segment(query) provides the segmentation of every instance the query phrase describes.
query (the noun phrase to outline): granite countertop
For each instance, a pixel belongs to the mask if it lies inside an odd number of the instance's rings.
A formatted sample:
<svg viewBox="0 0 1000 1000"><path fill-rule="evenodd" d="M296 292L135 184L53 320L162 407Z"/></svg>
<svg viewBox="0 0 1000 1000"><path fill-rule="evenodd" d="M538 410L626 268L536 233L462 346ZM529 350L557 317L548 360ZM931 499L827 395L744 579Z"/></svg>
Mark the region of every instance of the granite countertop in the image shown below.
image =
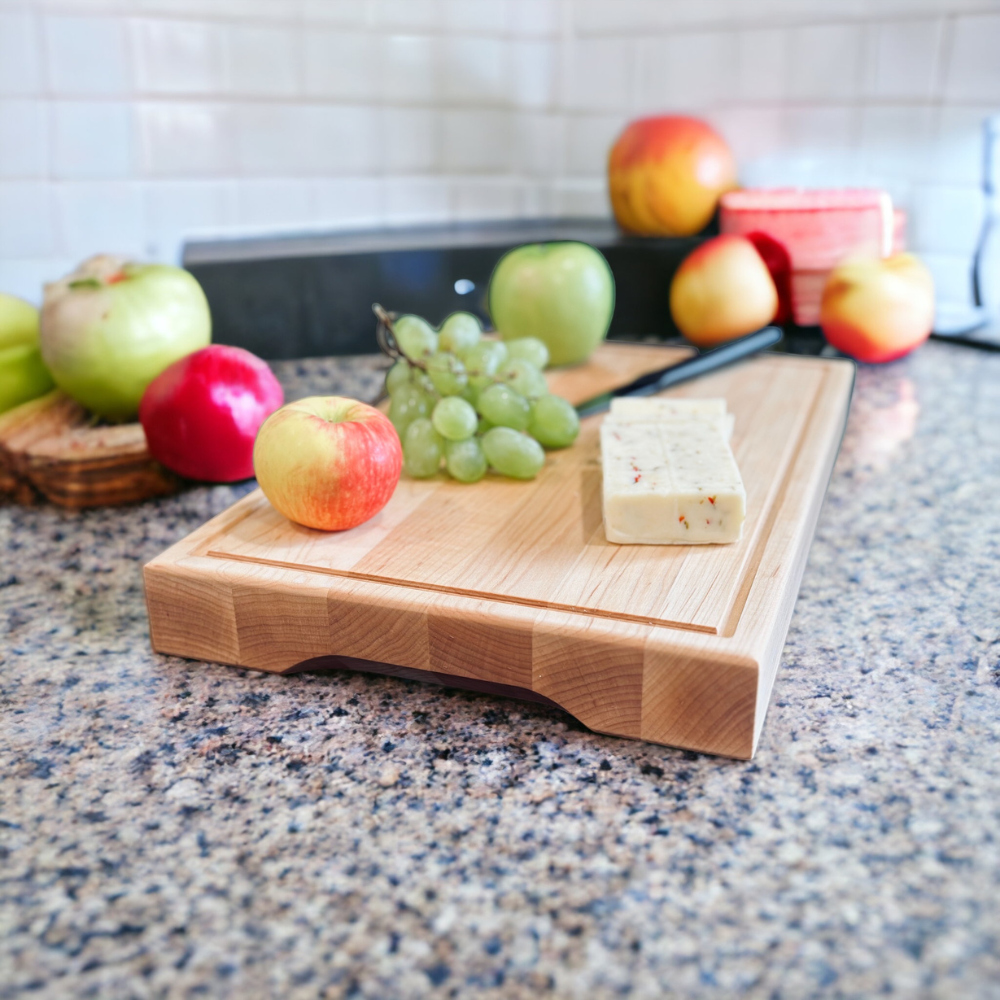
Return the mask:
<svg viewBox="0 0 1000 1000"><path fill-rule="evenodd" d="M142 564L246 492L250 486L202 488L143 506L72 514L50 507L0 507L0 998L31 997L570 997L747 996L770 997L1000 997L1000 357L933 342L903 362L860 370L849 427L818 528L756 760L738 762L594 735L555 709L387 678L344 673L273 676L151 654L141 580ZM289 395L336 391L372 398L377 388L376 361L359 359L281 365Z"/></svg>

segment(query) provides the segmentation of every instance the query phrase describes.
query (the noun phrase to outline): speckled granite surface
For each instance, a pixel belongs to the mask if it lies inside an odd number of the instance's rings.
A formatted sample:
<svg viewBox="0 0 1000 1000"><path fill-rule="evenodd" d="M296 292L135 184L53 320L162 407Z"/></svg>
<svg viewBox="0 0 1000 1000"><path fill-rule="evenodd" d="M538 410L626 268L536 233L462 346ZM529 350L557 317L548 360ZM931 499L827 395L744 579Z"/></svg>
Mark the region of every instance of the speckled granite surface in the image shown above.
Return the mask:
<svg viewBox="0 0 1000 1000"><path fill-rule="evenodd" d="M595 736L554 710L388 679L338 673L277 677L153 656L149 650L140 574L142 564L249 488L206 488L132 509L69 514L48 507L0 510L0 997L660 997L1000 997L1000 358L932 343L908 361L861 371L850 425L810 559L757 759L741 763ZM289 365L280 372L291 392L348 391L371 397L377 386L370 361Z"/></svg>

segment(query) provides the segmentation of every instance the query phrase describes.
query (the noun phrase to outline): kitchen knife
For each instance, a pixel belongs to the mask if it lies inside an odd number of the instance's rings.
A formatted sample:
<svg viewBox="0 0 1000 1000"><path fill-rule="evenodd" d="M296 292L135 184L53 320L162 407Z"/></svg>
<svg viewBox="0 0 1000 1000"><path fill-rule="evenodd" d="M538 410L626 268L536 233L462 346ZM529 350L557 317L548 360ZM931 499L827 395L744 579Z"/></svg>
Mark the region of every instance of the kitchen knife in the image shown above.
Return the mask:
<svg viewBox="0 0 1000 1000"><path fill-rule="evenodd" d="M612 398L627 396L639 397L653 395L667 388L717 370L727 365L751 356L778 343L783 337L782 330L773 326L769 326L750 334L698 354L660 370L648 373L625 385L594 397L575 407L580 419L609 410Z"/></svg>

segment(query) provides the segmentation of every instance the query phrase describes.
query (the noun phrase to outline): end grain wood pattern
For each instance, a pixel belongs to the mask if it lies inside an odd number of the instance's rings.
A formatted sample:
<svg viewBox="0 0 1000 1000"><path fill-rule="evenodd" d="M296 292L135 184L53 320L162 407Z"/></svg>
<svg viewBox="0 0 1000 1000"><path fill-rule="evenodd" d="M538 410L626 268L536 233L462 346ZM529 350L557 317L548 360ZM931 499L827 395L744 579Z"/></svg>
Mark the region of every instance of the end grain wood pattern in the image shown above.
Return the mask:
<svg viewBox="0 0 1000 1000"><path fill-rule="evenodd" d="M491 475L476 485L403 477L389 505L370 522L343 533L322 533L291 524L257 490L146 566L145 579L153 646L164 653L279 672L338 662L483 689L517 691L558 704L595 731L746 759L754 752L825 489L841 440L854 378L851 362L768 354L670 391L678 397L724 396L736 419L732 444L747 489L747 518L741 542L722 546L621 546L606 542L602 525L598 416L587 419L574 447L550 453L539 478L527 484ZM681 349L618 343L603 345L587 365L549 374L551 389L577 402L683 357Z"/></svg>

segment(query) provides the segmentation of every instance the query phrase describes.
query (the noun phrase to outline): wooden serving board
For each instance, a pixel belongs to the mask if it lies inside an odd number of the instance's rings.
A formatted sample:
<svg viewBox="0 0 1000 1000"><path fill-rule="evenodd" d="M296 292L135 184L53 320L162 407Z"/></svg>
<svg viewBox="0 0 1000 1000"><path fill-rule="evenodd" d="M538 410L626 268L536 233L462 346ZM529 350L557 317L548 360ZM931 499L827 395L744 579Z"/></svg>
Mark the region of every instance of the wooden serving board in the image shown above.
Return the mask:
<svg viewBox="0 0 1000 1000"><path fill-rule="evenodd" d="M257 490L145 566L145 580L153 647L164 653L279 672L340 664L543 699L556 703L596 731L743 758L754 752L822 500L841 439L854 379L852 362L769 354L670 391L672 396L724 396L736 419L732 443L747 489L747 518L742 542L720 546L619 546L604 540L598 429L603 416L588 418L574 447L550 453L538 478L528 484L491 475L476 485L403 477L388 507L369 522L344 533L324 533L296 526L275 511ZM584 367L549 373L551 389L577 402L683 357L681 349L606 343Z"/></svg>
<svg viewBox="0 0 1000 1000"><path fill-rule="evenodd" d="M0 415L0 495L7 494L19 503L32 503L41 496L61 506L75 509L94 506L131 503L178 491L183 481L155 461L149 452L141 424L98 425L94 416L57 389Z"/></svg>

